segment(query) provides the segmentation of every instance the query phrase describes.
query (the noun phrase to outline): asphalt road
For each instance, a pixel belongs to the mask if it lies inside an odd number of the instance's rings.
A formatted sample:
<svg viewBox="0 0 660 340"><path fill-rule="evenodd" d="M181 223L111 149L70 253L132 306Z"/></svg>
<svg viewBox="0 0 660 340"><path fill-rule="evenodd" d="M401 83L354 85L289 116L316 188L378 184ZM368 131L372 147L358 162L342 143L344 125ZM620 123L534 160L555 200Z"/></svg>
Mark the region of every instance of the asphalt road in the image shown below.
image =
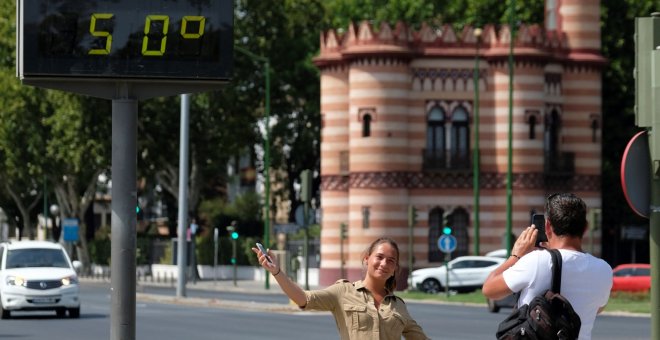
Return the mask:
<svg viewBox="0 0 660 340"><path fill-rule="evenodd" d="M252 294L248 292L223 292L188 289L188 298L174 299L175 290L170 288L141 287L136 307L136 339L180 340L207 339L244 339L248 340L279 339L308 339L321 340L338 338L334 321L329 313L299 312L278 294ZM0 338L14 338L23 340L38 339L110 339L111 307L109 283L82 283L82 306L80 319L57 319L54 313L12 313L12 319L0 321ZM485 307L409 302L406 303L411 313L432 339L492 339L497 325L505 316L508 310L495 314L487 312ZM597 340L650 339L650 317L599 316L596 322L593 339Z"/></svg>

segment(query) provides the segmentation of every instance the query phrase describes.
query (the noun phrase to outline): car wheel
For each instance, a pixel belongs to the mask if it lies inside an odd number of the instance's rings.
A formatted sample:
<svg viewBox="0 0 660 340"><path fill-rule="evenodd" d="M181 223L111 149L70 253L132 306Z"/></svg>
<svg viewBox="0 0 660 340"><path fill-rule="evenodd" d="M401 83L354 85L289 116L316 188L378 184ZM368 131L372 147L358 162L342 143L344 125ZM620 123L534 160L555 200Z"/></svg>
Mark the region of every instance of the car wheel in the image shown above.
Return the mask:
<svg viewBox="0 0 660 340"><path fill-rule="evenodd" d="M76 308L72 308L68 310L70 319L71 318L79 318L80 316L80 307Z"/></svg>
<svg viewBox="0 0 660 340"><path fill-rule="evenodd" d="M425 279L422 283L421 287L424 292L430 293L432 294L440 292L442 288L440 282L435 279L429 278L430 279Z"/></svg>
<svg viewBox="0 0 660 340"><path fill-rule="evenodd" d="M8 319L11 317L11 313L10 310L5 310L3 306L2 307L0 302L0 319Z"/></svg>
<svg viewBox="0 0 660 340"><path fill-rule="evenodd" d="M495 300L491 299L487 299L487 304L488 310L492 313L498 313L500 309L499 305L498 307Z"/></svg>

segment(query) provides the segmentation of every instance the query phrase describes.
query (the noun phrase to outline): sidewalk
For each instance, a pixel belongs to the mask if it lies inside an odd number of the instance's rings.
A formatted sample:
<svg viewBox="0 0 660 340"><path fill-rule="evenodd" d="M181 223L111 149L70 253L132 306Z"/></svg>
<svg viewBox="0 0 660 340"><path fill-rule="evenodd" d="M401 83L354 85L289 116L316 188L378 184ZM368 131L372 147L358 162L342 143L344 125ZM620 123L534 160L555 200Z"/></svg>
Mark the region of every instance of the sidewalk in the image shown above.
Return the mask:
<svg viewBox="0 0 660 340"><path fill-rule="evenodd" d="M136 287L136 300L144 302L171 303L173 304L203 306L221 308L231 308L247 310L261 310L281 312L302 312L292 301L288 304L282 303L274 303L255 301L244 301L214 298L184 297L178 297L174 295L156 294L144 293L144 287L164 287L177 288L177 282L154 282L147 280L138 280ZM265 282L253 280L237 280L235 286L233 280L197 280L194 284L192 280L186 281L186 290L198 290L248 294L263 294L284 295L275 279L271 278L269 285L269 289L265 289ZM79 280L84 284L85 282L94 283L110 283L109 278L95 278L83 277ZM316 289L319 287L314 287L310 286L310 289Z"/></svg>

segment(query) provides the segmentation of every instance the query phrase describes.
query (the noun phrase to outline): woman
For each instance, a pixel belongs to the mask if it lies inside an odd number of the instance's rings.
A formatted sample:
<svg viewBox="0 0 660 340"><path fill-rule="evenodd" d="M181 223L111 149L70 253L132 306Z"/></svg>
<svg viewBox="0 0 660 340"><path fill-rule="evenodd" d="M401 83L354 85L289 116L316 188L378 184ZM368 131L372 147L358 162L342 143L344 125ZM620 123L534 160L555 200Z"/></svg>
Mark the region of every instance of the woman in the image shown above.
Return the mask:
<svg viewBox="0 0 660 340"><path fill-rule="evenodd" d="M351 339L393 339L400 340L402 336L407 339L428 339L421 328L410 316L403 300L393 294L396 287L396 275L399 269L399 250L397 245L391 238L379 238L368 247L363 257L363 264L366 264L366 273L364 279L352 283L346 280L340 280L323 290L304 291L287 277L279 268L278 262L270 250L266 251L273 262L269 262L265 255L256 248L251 248L259 256L259 263L274 276L282 290L303 310L312 310L329 311L333 314L340 334L340 338L344 340Z"/></svg>

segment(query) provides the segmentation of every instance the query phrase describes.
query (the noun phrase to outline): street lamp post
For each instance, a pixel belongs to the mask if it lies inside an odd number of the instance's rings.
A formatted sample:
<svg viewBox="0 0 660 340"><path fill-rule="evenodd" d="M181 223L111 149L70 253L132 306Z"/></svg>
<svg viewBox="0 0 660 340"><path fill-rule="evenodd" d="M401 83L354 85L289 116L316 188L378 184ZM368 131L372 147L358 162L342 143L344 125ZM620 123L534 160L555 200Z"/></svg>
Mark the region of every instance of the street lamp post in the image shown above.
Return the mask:
<svg viewBox="0 0 660 340"><path fill-rule="evenodd" d="M508 150L507 155L508 161L506 182L507 214L505 238L505 243L507 251L507 256L511 255L512 241L512 190L513 192L512 183L513 180L512 175L512 155L513 115L513 78L514 74L513 49L515 34L515 0L510 0L509 26L510 30L510 39L508 63L509 71L509 93L508 132Z"/></svg>
<svg viewBox="0 0 660 340"><path fill-rule="evenodd" d="M47 236L49 235L51 236L46 238L54 241L59 241L59 236L61 235L61 231L58 226L57 220L60 210L58 205L56 204L52 204L49 208L52 220L52 229L50 233L47 232Z"/></svg>
<svg viewBox="0 0 660 340"><path fill-rule="evenodd" d="M473 181L474 203L474 237L475 241L474 246L474 255L479 255L480 249L480 181L480 138L479 134L480 128L479 103L479 83L480 79L479 58L479 50L481 41L482 29L477 27L474 31L476 39L475 68L474 66L474 141L473 164Z"/></svg>
<svg viewBox="0 0 660 340"><path fill-rule="evenodd" d="M3 209L1 207L0 209L0 241L5 242L8 240L8 226L6 222L7 222L7 216Z"/></svg>
<svg viewBox="0 0 660 340"><path fill-rule="evenodd" d="M268 58L257 55L239 46L234 46L235 50L242 53L252 59L264 63L265 91L265 110L264 108L266 136L264 143L264 175L265 179L264 218L264 235L263 240L266 247L270 246L269 238L270 234L270 177L269 173L270 163L270 63ZM270 289L269 279L269 275L265 275L265 289Z"/></svg>

